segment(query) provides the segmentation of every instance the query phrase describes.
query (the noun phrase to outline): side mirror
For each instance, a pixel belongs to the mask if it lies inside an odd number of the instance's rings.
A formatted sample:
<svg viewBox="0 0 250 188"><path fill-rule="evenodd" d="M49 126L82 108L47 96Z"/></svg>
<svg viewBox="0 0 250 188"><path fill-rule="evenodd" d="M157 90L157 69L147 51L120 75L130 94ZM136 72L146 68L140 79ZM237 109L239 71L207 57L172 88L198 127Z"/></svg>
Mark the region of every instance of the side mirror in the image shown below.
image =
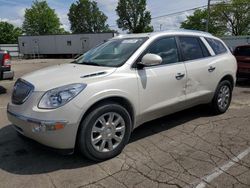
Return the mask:
<svg viewBox="0 0 250 188"><path fill-rule="evenodd" d="M140 64L145 66L149 66L158 65L162 63L162 59L159 55L153 54L147 53L149 54L144 55L142 59L142 62Z"/></svg>

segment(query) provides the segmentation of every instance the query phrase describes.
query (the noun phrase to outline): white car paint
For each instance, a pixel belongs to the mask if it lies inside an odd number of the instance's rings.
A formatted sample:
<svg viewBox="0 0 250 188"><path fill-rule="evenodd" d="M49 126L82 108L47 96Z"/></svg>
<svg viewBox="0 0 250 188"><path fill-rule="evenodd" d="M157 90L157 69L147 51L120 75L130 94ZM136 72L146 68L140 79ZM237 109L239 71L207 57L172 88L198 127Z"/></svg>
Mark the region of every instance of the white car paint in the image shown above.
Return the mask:
<svg viewBox="0 0 250 188"><path fill-rule="evenodd" d="M226 53L217 56L203 37L206 37L218 39L209 34L201 32L179 31L167 31L158 33L125 35L116 37L113 39L126 38L148 37L148 40L140 46L122 66L113 68L111 67L100 67L88 65L78 65L74 64L60 65L46 68L23 76L22 79L34 85L34 90L26 101L22 105L17 105L10 102L8 105L8 116L10 121L18 127L22 129L22 134L50 147L61 149L67 149L74 148L78 130L80 123L86 112L92 106L99 101L111 97L120 97L125 99L131 104L133 117L133 128L137 127L143 123L162 116L200 104L209 103L212 99L217 86L221 79L226 75L230 75L235 83L236 77L236 63L235 59L228 49ZM146 48L157 39L166 36L180 36L180 35L200 37L210 53L210 57L189 61L138 69L133 67L134 63ZM46 91L65 85L74 83L82 83L87 84L87 87L73 99L65 105L55 109L42 109L38 107L38 103ZM53 121L62 120L67 122L66 126L62 130L43 132L37 133L32 131L34 124L30 119L45 121ZM179 80L175 79L177 74L184 74L183 78ZM217 67L212 73L208 71L210 66Z"/></svg>

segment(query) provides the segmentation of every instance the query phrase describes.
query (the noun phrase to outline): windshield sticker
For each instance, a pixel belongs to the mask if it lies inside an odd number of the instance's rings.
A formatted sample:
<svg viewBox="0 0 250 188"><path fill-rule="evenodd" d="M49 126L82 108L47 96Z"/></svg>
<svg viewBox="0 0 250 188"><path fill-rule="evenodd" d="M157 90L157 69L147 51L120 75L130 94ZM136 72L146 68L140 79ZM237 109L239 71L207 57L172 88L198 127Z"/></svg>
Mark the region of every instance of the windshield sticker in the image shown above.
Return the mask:
<svg viewBox="0 0 250 188"><path fill-rule="evenodd" d="M128 40L123 40L122 43L131 44L137 43L138 41L138 39L126 39Z"/></svg>

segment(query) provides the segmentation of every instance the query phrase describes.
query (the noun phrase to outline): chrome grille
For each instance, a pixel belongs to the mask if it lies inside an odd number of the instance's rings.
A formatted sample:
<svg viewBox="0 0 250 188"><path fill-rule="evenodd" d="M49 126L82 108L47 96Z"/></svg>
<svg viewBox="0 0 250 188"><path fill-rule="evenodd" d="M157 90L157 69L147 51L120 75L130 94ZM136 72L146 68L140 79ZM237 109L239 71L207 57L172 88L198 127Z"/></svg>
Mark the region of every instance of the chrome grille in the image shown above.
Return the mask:
<svg viewBox="0 0 250 188"><path fill-rule="evenodd" d="M19 105L24 103L28 98L29 96L32 92L34 88L35 87L31 84L21 79L18 79L15 84L14 87L12 95L12 103L15 104Z"/></svg>

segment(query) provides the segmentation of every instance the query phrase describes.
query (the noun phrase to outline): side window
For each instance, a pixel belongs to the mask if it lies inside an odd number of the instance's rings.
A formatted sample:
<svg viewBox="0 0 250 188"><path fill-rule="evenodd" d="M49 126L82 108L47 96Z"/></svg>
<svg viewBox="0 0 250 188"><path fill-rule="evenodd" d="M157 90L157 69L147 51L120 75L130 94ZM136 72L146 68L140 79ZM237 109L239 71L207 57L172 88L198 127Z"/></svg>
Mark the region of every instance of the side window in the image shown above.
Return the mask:
<svg viewBox="0 0 250 188"><path fill-rule="evenodd" d="M207 51L208 54L202 54L204 53L201 46L200 39L197 37L179 37L180 43L180 47L183 55L184 61L193 60L205 57L209 54Z"/></svg>
<svg viewBox="0 0 250 188"><path fill-rule="evenodd" d="M150 46L146 52L147 53L157 54L158 55L162 57L162 64L169 64L179 62L179 60L177 46L176 42L175 37L165 37L167 38L163 38L156 41L152 44Z"/></svg>
<svg viewBox="0 0 250 188"><path fill-rule="evenodd" d="M67 41L67 46L71 46L72 42L71 44L71 41Z"/></svg>
<svg viewBox="0 0 250 188"><path fill-rule="evenodd" d="M207 41L215 53L216 55L221 54L227 52L227 50L225 46L219 41L215 39L210 38L206 38Z"/></svg>
<svg viewBox="0 0 250 188"><path fill-rule="evenodd" d="M211 56L211 55L207 48L201 40L199 38L200 45L202 49L202 52L204 57L208 57Z"/></svg>

